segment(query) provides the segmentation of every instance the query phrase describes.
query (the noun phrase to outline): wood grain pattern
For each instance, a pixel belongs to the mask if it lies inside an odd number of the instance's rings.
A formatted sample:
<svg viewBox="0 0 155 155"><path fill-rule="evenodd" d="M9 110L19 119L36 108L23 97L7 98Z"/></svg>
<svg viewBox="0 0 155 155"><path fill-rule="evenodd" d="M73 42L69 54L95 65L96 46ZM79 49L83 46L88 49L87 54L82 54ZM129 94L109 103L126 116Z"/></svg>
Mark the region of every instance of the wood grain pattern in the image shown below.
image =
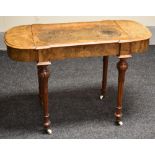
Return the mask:
<svg viewBox="0 0 155 155"><path fill-rule="evenodd" d="M123 39L125 40L121 39L120 41L121 43L124 42L133 42L142 40L146 40L150 38L151 36L151 34L149 30L143 25L136 22L131 21L127 20L126 21L122 20L118 20L120 21L115 21L120 27L128 36L128 38Z"/></svg>
<svg viewBox="0 0 155 155"><path fill-rule="evenodd" d="M118 42L120 37L121 38L125 38L127 37L125 33L117 26L116 25L114 21L104 21L100 22L94 22L82 23L56 24L52 25L50 24L42 25L44 24L36 25L32 25L32 29L34 38L35 46L36 44L37 49L49 48L56 47L63 47L70 46L85 45L96 44L105 43L109 43Z"/></svg>
<svg viewBox="0 0 155 155"><path fill-rule="evenodd" d="M84 57L98 56L117 55L130 55L133 53L143 52L147 49L151 35L150 31L142 25L133 21L121 20L116 21L112 20L106 20L108 21L88 22L75 23L57 24L36 24L24 26L20 26L13 28L6 32L5 37L5 42L8 48L8 56L14 60L21 61L36 61L41 62L67 58Z"/></svg>
<svg viewBox="0 0 155 155"><path fill-rule="evenodd" d="M31 25L26 25L24 26L18 26L13 28L5 33L4 38L4 42L5 40L6 45L12 48L23 49L27 49L29 50L37 48L35 47L33 38L31 29Z"/></svg>

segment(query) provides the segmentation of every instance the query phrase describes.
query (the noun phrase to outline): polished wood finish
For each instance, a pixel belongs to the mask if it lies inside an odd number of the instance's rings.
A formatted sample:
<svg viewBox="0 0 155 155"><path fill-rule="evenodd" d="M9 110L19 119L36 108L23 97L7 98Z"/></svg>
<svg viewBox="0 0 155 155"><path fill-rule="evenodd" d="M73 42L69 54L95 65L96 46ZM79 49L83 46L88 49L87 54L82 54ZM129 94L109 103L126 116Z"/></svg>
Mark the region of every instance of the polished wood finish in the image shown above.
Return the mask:
<svg viewBox="0 0 155 155"><path fill-rule="evenodd" d="M104 56L103 59L103 72L102 79L102 83L101 96L102 94L104 98L105 97L107 84L107 80L108 66L108 59L109 57L108 56Z"/></svg>
<svg viewBox="0 0 155 155"><path fill-rule="evenodd" d="M108 56L112 55L114 56L123 55L127 55L139 52L143 52L147 49L149 41L151 34L149 30L145 27L137 22L125 20L105 20L107 21L89 22L76 23L56 24L38 24L19 26L11 29L5 33L5 42L7 46L8 50L8 56L14 60L21 61L36 61L41 62L61 59L70 58L82 57L103 56Z"/></svg>
<svg viewBox="0 0 155 155"><path fill-rule="evenodd" d="M42 104L42 84L40 75L42 67L41 69L41 66L46 66L51 65L51 62L39 62L41 63L37 63L38 79L39 93L39 97Z"/></svg>
<svg viewBox="0 0 155 155"><path fill-rule="evenodd" d="M38 63L38 71L39 93L40 99L43 104L44 114L44 126L46 130L50 128L50 122L48 110L48 84L49 72L47 68L50 61L64 59L69 58L90 57L99 56L103 56L103 72L102 89L101 94L105 96L107 82L108 56L117 56L120 60L117 66L119 74L118 79L118 92L116 112L115 114L117 123L121 121L122 111L122 103L124 82L125 76L125 72L128 66L126 60L128 58L135 53L140 53L146 51L148 47L151 34L147 28L140 24L134 21L122 20L104 20L106 21L88 22L69 23L61 24L39 24L27 25L15 27L7 31L4 38L7 48L8 56L12 59L18 61L24 61L26 62L33 61ZM51 133L49 129L48 133Z"/></svg>
<svg viewBox="0 0 155 155"><path fill-rule="evenodd" d="M123 96L123 92L125 77L125 73L128 68L128 65L126 61L126 58L120 58L120 60L117 65L118 73L119 74L118 77L118 88L117 103L116 112L115 114L116 118L116 122L117 122L121 121L122 113L122 104Z"/></svg>
<svg viewBox="0 0 155 155"><path fill-rule="evenodd" d="M48 65L43 65L41 66L36 66L38 67L38 71L39 87L39 93L40 99L43 105L44 117L44 125L45 129L49 129L50 127L51 122L50 122L48 110L48 79L50 74L48 69L47 66Z"/></svg>
<svg viewBox="0 0 155 155"><path fill-rule="evenodd" d="M39 93L39 97L41 104L42 102L42 89L41 76L40 77L41 71L41 67L39 66L37 66L38 75L38 79Z"/></svg>

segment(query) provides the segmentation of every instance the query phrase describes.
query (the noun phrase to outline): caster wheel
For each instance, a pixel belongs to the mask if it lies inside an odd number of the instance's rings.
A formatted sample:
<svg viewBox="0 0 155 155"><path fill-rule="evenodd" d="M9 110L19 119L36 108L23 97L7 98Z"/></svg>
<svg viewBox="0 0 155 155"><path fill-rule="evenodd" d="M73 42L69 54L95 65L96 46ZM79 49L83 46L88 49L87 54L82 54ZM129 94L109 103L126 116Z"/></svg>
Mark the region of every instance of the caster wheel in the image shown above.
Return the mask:
<svg viewBox="0 0 155 155"><path fill-rule="evenodd" d="M102 99L106 96L100 95L100 96L100 100L104 100Z"/></svg>
<svg viewBox="0 0 155 155"><path fill-rule="evenodd" d="M122 121L118 121L115 123L119 126L123 126L123 122Z"/></svg>
<svg viewBox="0 0 155 155"><path fill-rule="evenodd" d="M47 130L46 128L46 133L50 135L52 134L52 129L48 128Z"/></svg>

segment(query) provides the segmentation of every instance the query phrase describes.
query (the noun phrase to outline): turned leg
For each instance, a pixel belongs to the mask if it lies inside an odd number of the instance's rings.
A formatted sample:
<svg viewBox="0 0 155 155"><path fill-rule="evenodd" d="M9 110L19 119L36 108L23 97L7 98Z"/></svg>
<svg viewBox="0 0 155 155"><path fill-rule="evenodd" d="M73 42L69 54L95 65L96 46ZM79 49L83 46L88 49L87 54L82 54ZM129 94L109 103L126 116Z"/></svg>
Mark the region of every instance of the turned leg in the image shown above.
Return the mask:
<svg viewBox="0 0 155 155"><path fill-rule="evenodd" d="M109 57L108 56L104 56L103 59L103 70L102 81L102 85L100 98L101 100L105 97L107 84L107 79L108 65L108 59Z"/></svg>
<svg viewBox="0 0 155 155"><path fill-rule="evenodd" d="M123 125L123 122L121 121L122 113L122 106L123 92L125 77L125 73L128 67L128 65L126 61L126 58L120 58L120 60L117 65L118 73L119 73L118 78L118 92L117 101L116 114L115 112L116 119L116 123L119 125Z"/></svg>
<svg viewBox="0 0 155 155"><path fill-rule="evenodd" d="M38 74L38 79L39 93L39 97L41 104L42 102L42 92L40 91L42 91L41 87L42 89L41 82L41 77L39 76L41 72L41 66L37 66Z"/></svg>
<svg viewBox="0 0 155 155"><path fill-rule="evenodd" d="M50 74L48 69L47 66L48 65L39 65L38 68L39 72L38 70L39 87L39 93L43 104L44 118L44 127L47 133L50 134L52 133L52 131L50 127L51 123L50 122L48 110L48 79Z"/></svg>

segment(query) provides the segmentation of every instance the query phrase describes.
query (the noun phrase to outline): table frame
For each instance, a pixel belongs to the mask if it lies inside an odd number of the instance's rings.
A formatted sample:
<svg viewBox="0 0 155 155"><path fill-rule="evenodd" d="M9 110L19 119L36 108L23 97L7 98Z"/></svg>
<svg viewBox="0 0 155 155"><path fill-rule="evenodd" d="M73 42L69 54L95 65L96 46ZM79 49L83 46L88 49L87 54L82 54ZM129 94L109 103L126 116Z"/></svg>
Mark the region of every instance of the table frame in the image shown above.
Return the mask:
<svg viewBox="0 0 155 155"><path fill-rule="evenodd" d="M51 61L71 58L94 57L103 56L103 70L101 92L100 99L103 99L106 94L107 81L108 69L108 60L109 56L116 56L119 58L119 62L117 63L118 75L118 85L117 102L115 114L116 122L119 125L123 125L122 119L123 95L125 78L125 74L128 68L127 59L132 55L136 53L140 53L146 51L148 48L149 42L151 35L150 31L144 26L134 21L122 20L115 20L111 21L107 20L107 21L90 22L58 24L40 24L26 25L15 27L11 29L6 32L4 38L7 48L8 56L12 59L16 61L29 62L37 62L38 77L39 89L39 97L41 102L43 106L44 116L44 127L48 134L52 133L51 127L50 116L48 110L48 81L50 74L48 67ZM57 36L59 37L52 37Z"/></svg>

